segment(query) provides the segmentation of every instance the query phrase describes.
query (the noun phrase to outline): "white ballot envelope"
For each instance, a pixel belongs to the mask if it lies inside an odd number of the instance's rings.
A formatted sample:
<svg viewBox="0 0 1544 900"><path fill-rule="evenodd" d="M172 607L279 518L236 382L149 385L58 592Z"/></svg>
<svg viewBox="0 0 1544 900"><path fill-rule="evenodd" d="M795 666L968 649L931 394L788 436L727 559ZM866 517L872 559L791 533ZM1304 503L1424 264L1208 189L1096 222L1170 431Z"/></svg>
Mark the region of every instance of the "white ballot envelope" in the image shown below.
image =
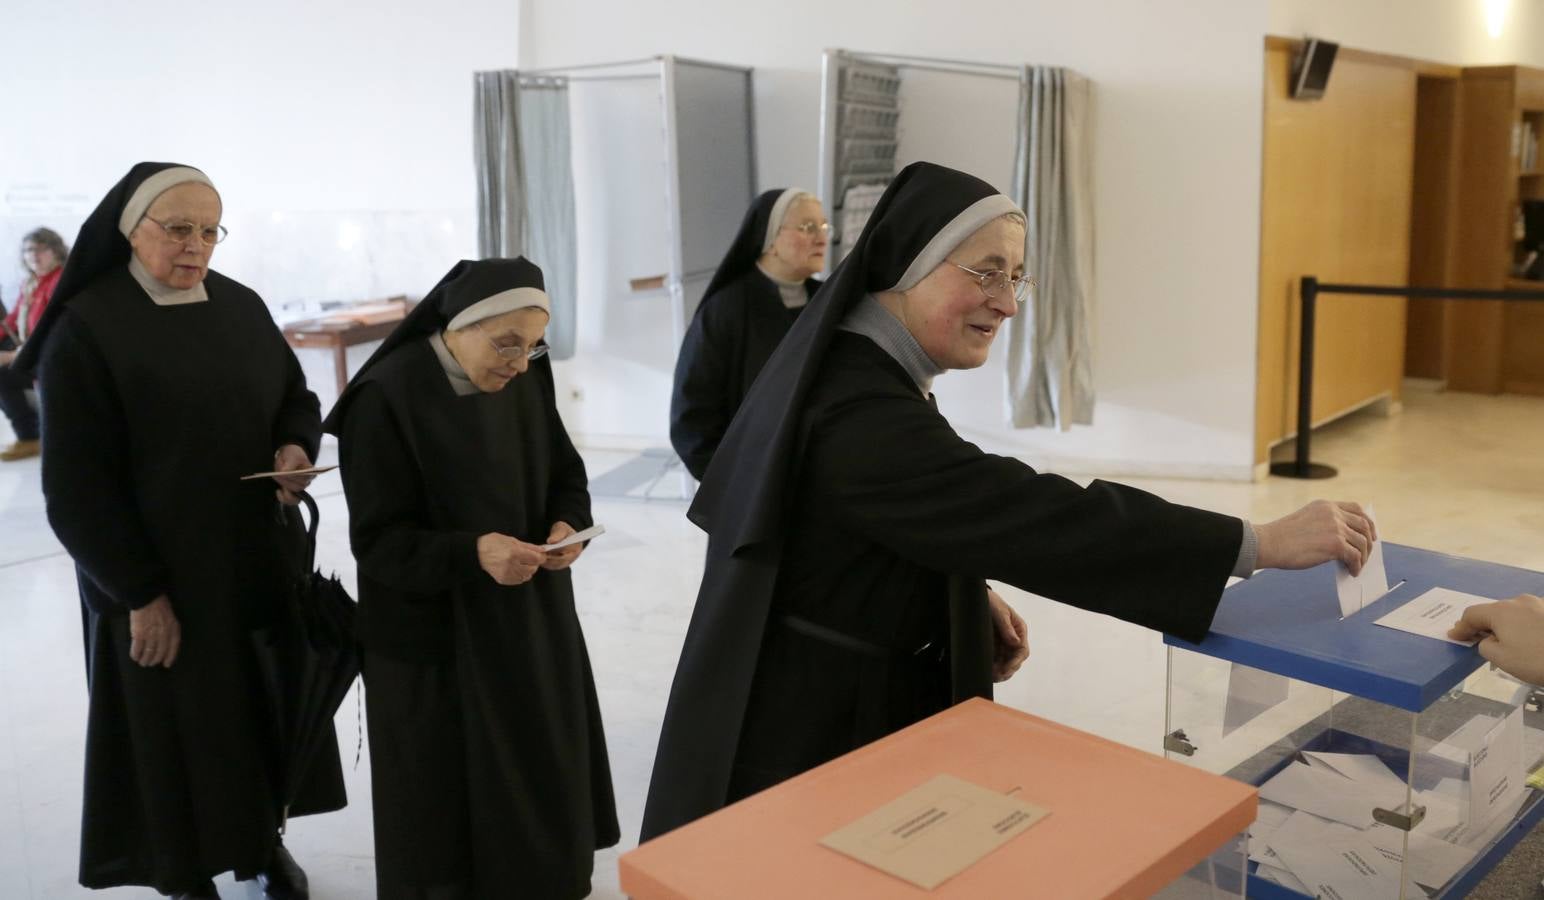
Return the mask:
<svg viewBox="0 0 1544 900"><path fill-rule="evenodd" d="M1490 599L1439 587L1430 590L1376 620L1375 624L1409 633L1471 647L1476 641L1464 642L1450 639L1446 633L1455 625L1468 607L1494 601Z"/></svg>
<svg viewBox="0 0 1544 900"><path fill-rule="evenodd" d="M1349 616L1384 596L1390 591L1384 560L1383 543L1381 536L1374 544L1360 575L1353 576L1343 563L1336 563L1336 583L1340 609L1342 618ZM1376 517L1371 505L1363 505L1367 515L1376 523Z"/></svg>
<svg viewBox="0 0 1544 900"><path fill-rule="evenodd" d="M564 548L575 544L590 540L605 533L605 528L601 525L595 525L589 528L577 532L557 542L540 546L540 549L546 552Z"/></svg>

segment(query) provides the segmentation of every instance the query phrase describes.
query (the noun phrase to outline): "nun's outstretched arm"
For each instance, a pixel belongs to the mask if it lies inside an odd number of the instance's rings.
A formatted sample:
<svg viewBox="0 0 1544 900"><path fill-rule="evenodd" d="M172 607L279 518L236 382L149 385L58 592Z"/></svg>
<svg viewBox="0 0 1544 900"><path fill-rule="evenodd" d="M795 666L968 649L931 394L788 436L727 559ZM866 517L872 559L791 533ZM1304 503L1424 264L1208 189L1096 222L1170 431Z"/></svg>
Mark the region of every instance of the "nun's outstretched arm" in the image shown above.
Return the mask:
<svg viewBox="0 0 1544 900"><path fill-rule="evenodd" d="M440 593L482 575L476 533L436 530L429 525L426 491L403 441L400 431L379 386L368 383L359 386L344 422L340 442L341 473L349 509L351 545L361 573L402 590L426 593Z"/></svg>
<svg viewBox="0 0 1544 900"><path fill-rule="evenodd" d="M938 571L1003 581L1036 594L1195 640L1203 637L1240 551L1243 527L1239 519L1171 503L1135 488L1099 481L1085 488L1061 476L1040 473L1016 459L988 454L957 435L947 421L918 396L896 393L838 407L814 425L804 459L810 489L831 493L844 525L895 552Z"/></svg>

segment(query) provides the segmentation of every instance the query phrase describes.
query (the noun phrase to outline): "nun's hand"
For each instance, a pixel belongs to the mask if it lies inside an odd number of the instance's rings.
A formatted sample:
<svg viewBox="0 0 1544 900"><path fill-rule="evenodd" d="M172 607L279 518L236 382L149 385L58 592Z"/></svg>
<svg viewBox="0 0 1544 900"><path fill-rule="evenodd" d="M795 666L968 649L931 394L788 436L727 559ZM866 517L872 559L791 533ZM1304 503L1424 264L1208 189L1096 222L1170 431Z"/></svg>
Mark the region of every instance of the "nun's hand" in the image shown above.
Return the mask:
<svg viewBox="0 0 1544 900"><path fill-rule="evenodd" d="M1030 653L1026 623L995 591L988 589L988 597L995 634L993 668L993 677L995 682L1007 681L1019 669Z"/></svg>
<svg viewBox="0 0 1544 900"><path fill-rule="evenodd" d="M1318 500L1293 513L1257 528L1258 546L1257 567L1263 568L1304 569L1332 560L1343 562L1353 575L1359 574L1377 537L1374 522L1358 503Z"/></svg>
<svg viewBox="0 0 1544 900"><path fill-rule="evenodd" d="M279 448L275 455L274 471L281 472L310 468L313 464L305 450L297 445L287 444ZM298 494L308 488L315 476L311 475L295 475L289 476L279 475L274 478L279 486L277 496L280 502L286 505L293 506L300 502Z"/></svg>
<svg viewBox="0 0 1544 900"><path fill-rule="evenodd" d="M477 547L480 565L498 584L508 586L524 584L530 580L546 559L545 553L538 547L498 533L490 533L479 537Z"/></svg>
<svg viewBox="0 0 1544 900"><path fill-rule="evenodd" d="M559 549L547 551L541 568L551 571L556 571L568 568L584 550L586 543L582 542ZM549 545L560 541L576 533L576 529L567 523L559 521L552 526L549 535L544 543Z"/></svg>
<svg viewBox="0 0 1544 900"><path fill-rule="evenodd" d="M145 606L130 611L130 631L131 641L129 654L132 661L143 667L171 667L177 657L180 647L180 624L166 595L161 595Z"/></svg>

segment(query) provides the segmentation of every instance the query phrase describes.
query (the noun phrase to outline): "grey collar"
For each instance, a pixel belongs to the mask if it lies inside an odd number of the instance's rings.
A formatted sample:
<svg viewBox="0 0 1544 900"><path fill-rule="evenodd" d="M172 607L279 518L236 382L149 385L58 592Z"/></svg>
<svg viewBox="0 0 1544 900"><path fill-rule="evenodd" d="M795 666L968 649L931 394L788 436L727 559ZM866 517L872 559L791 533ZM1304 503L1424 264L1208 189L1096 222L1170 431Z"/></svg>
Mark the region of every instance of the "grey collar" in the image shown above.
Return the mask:
<svg viewBox="0 0 1544 900"><path fill-rule="evenodd" d="M440 363L456 396L468 396L481 392L472 382L462 366L452 355L444 341L441 333L435 332L428 337L428 341Z"/></svg>
<svg viewBox="0 0 1544 900"><path fill-rule="evenodd" d="M184 290L168 286L154 278L143 265L137 256L131 254L128 269L134 279L147 294L155 305L162 306L182 305L207 301L208 297L204 283L201 281L192 288Z"/></svg>
<svg viewBox="0 0 1544 900"><path fill-rule="evenodd" d="M946 371L931 359L903 323L889 312L873 295L865 295L846 316L839 326L840 330L859 334L871 340L903 367L924 396L929 395L934 378Z"/></svg>

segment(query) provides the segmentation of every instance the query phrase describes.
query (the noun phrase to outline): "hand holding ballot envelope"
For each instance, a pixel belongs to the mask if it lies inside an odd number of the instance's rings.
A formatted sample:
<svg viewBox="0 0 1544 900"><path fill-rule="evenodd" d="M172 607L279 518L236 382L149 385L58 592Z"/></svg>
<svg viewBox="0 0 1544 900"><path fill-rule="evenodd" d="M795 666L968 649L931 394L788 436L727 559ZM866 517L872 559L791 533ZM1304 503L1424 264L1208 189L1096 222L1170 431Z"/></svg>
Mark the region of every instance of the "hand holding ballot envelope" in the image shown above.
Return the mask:
<svg viewBox="0 0 1544 900"><path fill-rule="evenodd" d="M550 571L556 571L568 568L579 556L587 545L587 540L604 532L604 526L595 526L578 533L569 523L560 521L553 524L546 542L542 548L547 555L540 567Z"/></svg>
<svg viewBox="0 0 1544 900"><path fill-rule="evenodd" d="M277 497L281 503L291 506L297 505L300 501L298 495L308 487L314 478L314 474L278 474L273 477L278 486ZM294 444L285 444L276 451L274 461L274 471L280 473L312 469L312 462L304 449Z"/></svg>
<svg viewBox="0 0 1544 900"><path fill-rule="evenodd" d="M1356 576L1367 561L1377 538L1377 531L1371 515L1358 503L1319 500L1275 521L1256 527L1259 544L1257 567L1264 568L1303 569L1331 559L1340 561Z"/></svg>
<svg viewBox="0 0 1544 900"><path fill-rule="evenodd" d="M1478 649L1483 657L1513 676L1533 684L1544 684L1544 598L1525 594L1510 599L1468 607L1448 635L1454 640L1471 641L1481 637Z"/></svg>

